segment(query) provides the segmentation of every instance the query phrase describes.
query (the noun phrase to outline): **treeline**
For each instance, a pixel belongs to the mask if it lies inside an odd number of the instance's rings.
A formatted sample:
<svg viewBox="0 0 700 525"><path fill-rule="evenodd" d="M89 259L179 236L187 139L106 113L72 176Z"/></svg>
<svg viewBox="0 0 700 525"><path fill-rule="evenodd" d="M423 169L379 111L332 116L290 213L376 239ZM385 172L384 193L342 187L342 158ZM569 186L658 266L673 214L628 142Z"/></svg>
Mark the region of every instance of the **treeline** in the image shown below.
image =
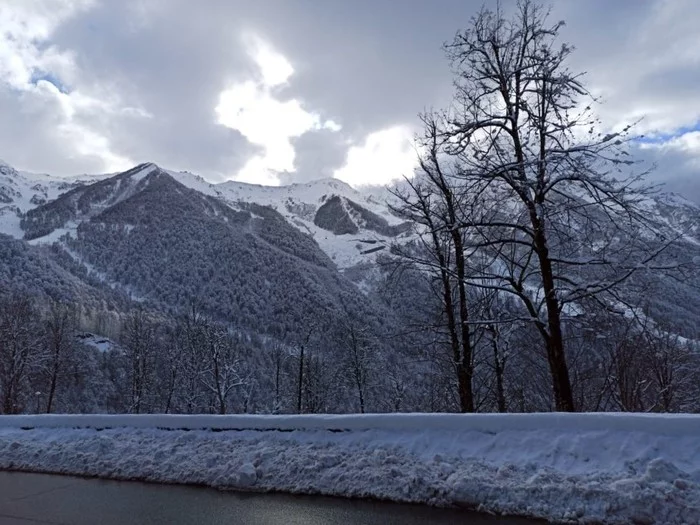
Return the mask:
<svg viewBox="0 0 700 525"><path fill-rule="evenodd" d="M34 299L27 295L0 295L0 410L6 414L45 412L166 413L297 413L414 410L418 408L417 390L408 387L414 376L387 348L376 330L345 311L343 316L327 319L316 316L305 319L299 332L286 340L274 340L213 321L202 313L194 303L181 315L169 317L155 310L136 308L124 314L84 311L78 304ZM113 340L98 337L94 334L110 334Z"/></svg>
<svg viewBox="0 0 700 525"><path fill-rule="evenodd" d="M673 325L652 319L650 303L656 300L653 296L624 312L616 312L594 300L583 301L579 306L581 315L569 315L563 326L563 337L574 402L578 411L643 412L700 412L700 351L697 341L679 336ZM547 353L541 342L541 335L530 318L525 315L517 298L470 286L467 291L470 319L470 382L474 412L548 412L555 408ZM436 412L463 412L459 370L461 363L461 347L456 351L439 279L411 261L386 258L381 262L388 278L382 286L384 298L397 313L402 332L401 347L413 356L421 356L423 365L414 370L420 401L417 410Z"/></svg>
<svg viewBox="0 0 700 525"><path fill-rule="evenodd" d="M300 335L285 341L248 334L206 318L194 305L178 317L166 317L155 311L135 309L126 314L85 312L76 304L40 300L18 295L0 295L0 411L5 414L30 413L343 413L413 411L460 411L459 387L442 313L431 300L425 274L403 275L397 282L414 284L400 293L389 281L384 288L396 305L403 303L401 329L393 334L380 334L368 324L348 314L330 319L307 318ZM612 317L602 310L585 324L572 325L566 336L573 392L578 407L584 411L700 412L700 356L694 344L637 318ZM552 410L552 399L545 356L530 322L500 324L496 321L473 330L473 389L476 412L524 412ZM514 311L515 304L502 301L497 304L485 302L481 305L504 318ZM112 340L97 336L110 333Z"/></svg>

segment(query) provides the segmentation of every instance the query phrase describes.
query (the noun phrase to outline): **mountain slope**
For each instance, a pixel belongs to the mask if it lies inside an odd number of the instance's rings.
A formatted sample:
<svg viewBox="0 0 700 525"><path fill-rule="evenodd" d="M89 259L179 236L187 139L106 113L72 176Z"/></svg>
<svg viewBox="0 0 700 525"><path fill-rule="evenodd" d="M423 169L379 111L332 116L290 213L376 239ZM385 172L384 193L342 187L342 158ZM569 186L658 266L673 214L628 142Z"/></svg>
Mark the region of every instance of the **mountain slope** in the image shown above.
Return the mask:
<svg viewBox="0 0 700 525"><path fill-rule="evenodd" d="M252 185L233 181L216 184L209 184L201 178L186 172L167 172L184 185L220 199L233 205L243 202L267 206L274 209L291 224L300 230L311 235L321 248L341 270L360 264L372 264L376 262L377 250L368 249L367 244L386 245L397 238L407 234L409 226L390 212L383 199L354 189L342 181L335 179L323 179L316 181L277 187ZM336 230L331 224L341 220L345 227Z"/></svg>
<svg viewBox="0 0 700 525"><path fill-rule="evenodd" d="M281 187L267 187L235 182L212 184L191 173L171 171L146 163L120 174L64 180L23 173L3 164L0 168L0 231L35 244L58 244L50 256L82 279L90 279L140 300L150 301L175 311L195 299L220 318L244 319L249 326L266 324L265 330L281 334L310 313L337 312L343 302L357 303L356 308L379 318L387 313L370 298L358 296L358 289L371 293L379 275L376 258L388 255L386 247L395 242L405 243L414 238L409 226L393 215L382 200L388 196L357 191L341 181L329 179ZM684 283L654 275L639 285L649 291L648 312L655 318L678 327L679 332L695 338L695 313L700 307L699 281L691 277ZM662 194L645 202L647 216L667 226L670 234L679 238L669 258L686 261L700 259L700 207L675 194Z"/></svg>
<svg viewBox="0 0 700 525"><path fill-rule="evenodd" d="M28 211L22 223L26 239L58 241L64 251L109 285L126 291L139 300L155 304L172 313L184 310L193 302L210 315L245 328L282 337L302 329L308 319L319 319L337 314L345 307L364 318L382 318L387 314L338 273L334 264L309 235L301 232L271 208L244 202L233 204L186 187L165 171L152 164L146 164L110 178L73 189L51 202Z"/></svg>
<svg viewBox="0 0 700 525"><path fill-rule="evenodd" d="M29 174L18 171L0 160L0 232L15 237L19 237L23 235L20 223L24 213L40 205L57 198L61 194L83 183L76 180L63 180L45 175Z"/></svg>
<svg viewBox="0 0 700 525"><path fill-rule="evenodd" d="M101 286L100 282L90 278L84 268L77 264L70 258L65 257L61 249L42 247L34 247L4 234L0 234L0 293L18 293L37 297L76 302L86 308L95 310L125 308L129 299L117 290Z"/></svg>

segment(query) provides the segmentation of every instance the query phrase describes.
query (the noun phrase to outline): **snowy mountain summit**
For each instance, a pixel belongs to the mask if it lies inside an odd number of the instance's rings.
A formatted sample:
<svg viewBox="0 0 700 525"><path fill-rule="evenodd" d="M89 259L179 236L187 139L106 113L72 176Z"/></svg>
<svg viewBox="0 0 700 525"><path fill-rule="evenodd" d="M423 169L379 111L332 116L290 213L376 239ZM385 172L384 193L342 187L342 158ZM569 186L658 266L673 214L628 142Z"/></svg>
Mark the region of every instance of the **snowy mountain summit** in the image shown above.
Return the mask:
<svg viewBox="0 0 700 525"><path fill-rule="evenodd" d="M381 198L367 193L363 193L336 179L322 179L314 182L275 187L242 183L233 181L213 184L194 174L163 169L153 163L144 163L125 172L113 175L64 179L21 172L4 163L0 167L0 232L38 244L54 243L59 237L75 230L81 222L92 219L108 208L130 199L158 178L167 177L200 194L215 198L234 210L240 210L242 205L252 204L272 208L298 230L313 237L320 247L341 269L374 260L375 254L383 250L391 240L408 234L409 225L393 215Z"/></svg>
<svg viewBox="0 0 700 525"><path fill-rule="evenodd" d="M5 163L0 164L0 233L15 239L6 245L15 258L1 271L44 294L46 281L62 289L103 302L103 294L123 293L133 300L148 301L174 312L186 306L191 297L200 297L213 316L223 319L246 319L249 326L256 326L260 318L292 315L298 328L309 311L344 308L339 296L351 295L359 312L386 317L385 304L368 296L376 286L378 259L389 256L390 245L408 243L416 238L415 228L391 212L386 190L360 191L337 179L328 179L277 187L254 185L232 181L214 184L194 174L165 169L153 163L144 163L122 173L68 178L21 172ZM645 203L647 213L681 240L675 249L682 260L700 259L700 207L676 194L661 194ZM693 287L666 280L654 285L674 292L655 294L651 315L683 309L673 319L688 326L700 305L700 296ZM42 268L20 279L17 266ZM284 333L284 323L266 329ZM25 258L39 258L30 265Z"/></svg>

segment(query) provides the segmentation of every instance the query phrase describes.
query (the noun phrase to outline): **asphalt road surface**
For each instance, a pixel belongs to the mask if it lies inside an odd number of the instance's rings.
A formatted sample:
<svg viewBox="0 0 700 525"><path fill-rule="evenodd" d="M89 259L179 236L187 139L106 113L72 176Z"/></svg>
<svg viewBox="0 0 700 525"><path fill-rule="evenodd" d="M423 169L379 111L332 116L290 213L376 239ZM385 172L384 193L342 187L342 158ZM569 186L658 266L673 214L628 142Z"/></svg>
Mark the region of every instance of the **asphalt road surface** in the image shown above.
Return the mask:
<svg viewBox="0 0 700 525"><path fill-rule="evenodd" d="M72 525L153 524L178 525L182 524L307 525L359 524L368 525L458 524L479 525L531 525L539 522L514 518L494 517L465 511L362 500L351 500L342 498L225 492L207 488L87 479L63 476L9 472L0 472L0 525L58 524Z"/></svg>

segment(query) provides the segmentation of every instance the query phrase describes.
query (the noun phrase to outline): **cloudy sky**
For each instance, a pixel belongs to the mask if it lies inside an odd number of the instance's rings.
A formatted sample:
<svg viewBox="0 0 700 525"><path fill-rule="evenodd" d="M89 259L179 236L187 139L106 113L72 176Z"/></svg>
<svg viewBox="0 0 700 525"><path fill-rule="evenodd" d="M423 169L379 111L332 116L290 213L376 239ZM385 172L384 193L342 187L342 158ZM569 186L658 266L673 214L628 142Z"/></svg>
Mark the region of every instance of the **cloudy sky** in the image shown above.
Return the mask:
<svg viewBox="0 0 700 525"><path fill-rule="evenodd" d="M415 155L410 141L417 128L417 112L446 105L452 92L449 67L439 46L467 23L481 1L457 0L0 0L0 158L21 169L62 175L118 171L147 160L172 169L193 171L213 181L236 179L263 184L277 184L335 176L357 185L386 182L412 170ZM668 183L668 187L700 200L700 95L700 2L693 0L553 0L553 18L567 21L561 36L576 46L571 67L588 72L588 86L606 102L597 109L609 128L644 116L638 131L647 137L637 145L637 155L659 165L655 177Z"/></svg>

